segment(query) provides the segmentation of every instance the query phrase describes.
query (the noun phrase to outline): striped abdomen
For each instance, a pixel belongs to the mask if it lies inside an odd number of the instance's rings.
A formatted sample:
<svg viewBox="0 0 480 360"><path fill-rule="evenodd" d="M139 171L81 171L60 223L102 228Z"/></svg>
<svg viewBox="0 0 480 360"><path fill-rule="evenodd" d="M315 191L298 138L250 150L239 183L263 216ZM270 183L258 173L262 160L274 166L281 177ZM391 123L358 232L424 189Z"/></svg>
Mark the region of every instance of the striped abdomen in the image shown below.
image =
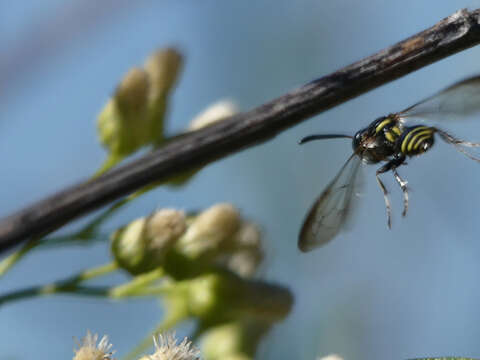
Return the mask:
<svg viewBox="0 0 480 360"><path fill-rule="evenodd" d="M436 128L419 125L417 126L405 127L400 137L397 141L397 150L405 155L411 156L416 155L423 153L429 149L434 143L434 133L436 132Z"/></svg>

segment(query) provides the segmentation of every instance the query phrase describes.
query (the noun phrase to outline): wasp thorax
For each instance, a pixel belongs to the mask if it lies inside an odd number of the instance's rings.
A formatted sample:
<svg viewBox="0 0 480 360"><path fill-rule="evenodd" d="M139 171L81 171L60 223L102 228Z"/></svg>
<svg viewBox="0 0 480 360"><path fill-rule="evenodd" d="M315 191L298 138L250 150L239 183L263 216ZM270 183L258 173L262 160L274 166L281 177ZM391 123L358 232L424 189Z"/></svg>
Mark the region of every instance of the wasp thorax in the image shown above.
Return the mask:
<svg viewBox="0 0 480 360"><path fill-rule="evenodd" d="M365 163L377 163L384 160L393 154L393 144L386 139L383 132L376 132L375 129L374 122L371 125L357 132L354 137L352 143L353 150Z"/></svg>

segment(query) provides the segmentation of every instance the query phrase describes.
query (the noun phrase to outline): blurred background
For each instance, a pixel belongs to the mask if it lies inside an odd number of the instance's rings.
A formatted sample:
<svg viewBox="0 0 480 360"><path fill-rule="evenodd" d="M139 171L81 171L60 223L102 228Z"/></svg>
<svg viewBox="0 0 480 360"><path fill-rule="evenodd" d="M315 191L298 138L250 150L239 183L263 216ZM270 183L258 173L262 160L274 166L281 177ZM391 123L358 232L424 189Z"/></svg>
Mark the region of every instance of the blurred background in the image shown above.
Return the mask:
<svg viewBox="0 0 480 360"><path fill-rule="evenodd" d="M306 210L351 153L351 143L343 140L313 143L299 148L296 140L309 133L353 133L380 115L398 111L464 77L480 72L480 46L447 58L298 125L265 144L254 147L208 166L182 189L160 188L137 200L117 214L106 226L107 231L162 206L197 210L225 200L241 208L242 214L263 226L267 257L262 272L263 278L291 288L296 302L288 319L275 327L262 344L258 359L310 359L333 352L350 359L400 359L438 355L480 356L480 287L479 195L480 166L439 141L432 151L411 161L399 172L409 181L411 201L408 217L401 219L401 193L391 175L384 176L393 204L393 229L387 230L383 198L374 179L375 167L365 167L365 191L358 205L354 224L328 245L305 255L297 250L297 235ZM245 111L292 89L371 54L428 27L462 7L480 5L457 0L427 1L280 0L255 2L118 0L90 1L33 0L0 4L0 160L2 167L0 193L2 217L52 193L89 177L106 157L96 137L95 118L128 68L141 65L149 54L159 47L176 46L185 54L185 66L170 106L167 128L172 134L183 130L194 116L218 99L231 98ZM82 337L87 329L110 336L118 355L126 353L160 321L162 308L155 299L119 303L68 296L58 296L13 303L0 309L0 359L64 359L72 357L73 336ZM100 245L34 252L1 280L0 293L48 282L109 261L108 245ZM463 123L453 122L442 126L458 136L480 142L480 120Z"/></svg>

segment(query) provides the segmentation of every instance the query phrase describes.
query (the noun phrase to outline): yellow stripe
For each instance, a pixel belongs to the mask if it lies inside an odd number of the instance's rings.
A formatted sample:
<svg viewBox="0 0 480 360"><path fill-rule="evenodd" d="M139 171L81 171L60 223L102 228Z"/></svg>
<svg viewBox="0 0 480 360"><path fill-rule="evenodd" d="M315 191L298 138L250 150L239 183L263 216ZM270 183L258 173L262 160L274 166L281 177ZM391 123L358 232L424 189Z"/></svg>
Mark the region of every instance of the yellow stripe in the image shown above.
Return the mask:
<svg viewBox="0 0 480 360"><path fill-rule="evenodd" d="M401 134L401 130L396 126L392 127L391 130L397 134L399 137Z"/></svg>
<svg viewBox="0 0 480 360"><path fill-rule="evenodd" d="M431 134L427 135L426 135L418 139L414 145L414 150L418 150L419 146L421 145L424 140L429 140L427 139L431 138Z"/></svg>
<svg viewBox="0 0 480 360"><path fill-rule="evenodd" d="M407 151L410 152L412 149L415 143L416 139L417 139L422 136L426 135L430 135L431 137L432 132L430 129L426 129L418 132L413 136L409 142L407 147Z"/></svg>
<svg viewBox="0 0 480 360"><path fill-rule="evenodd" d="M409 131L404 138L402 142L401 149L401 150L404 154L406 152L406 148L408 141L408 140L412 135L414 133L418 131L421 131L429 128L425 126L420 126Z"/></svg>
<svg viewBox="0 0 480 360"><path fill-rule="evenodd" d="M385 134L386 139L391 142L393 143L395 140L395 136L393 132L391 131L387 131Z"/></svg>
<svg viewBox="0 0 480 360"><path fill-rule="evenodd" d="M378 125L377 124L376 130L376 134L377 134L387 125L392 122L392 120L388 118L384 120Z"/></svg>

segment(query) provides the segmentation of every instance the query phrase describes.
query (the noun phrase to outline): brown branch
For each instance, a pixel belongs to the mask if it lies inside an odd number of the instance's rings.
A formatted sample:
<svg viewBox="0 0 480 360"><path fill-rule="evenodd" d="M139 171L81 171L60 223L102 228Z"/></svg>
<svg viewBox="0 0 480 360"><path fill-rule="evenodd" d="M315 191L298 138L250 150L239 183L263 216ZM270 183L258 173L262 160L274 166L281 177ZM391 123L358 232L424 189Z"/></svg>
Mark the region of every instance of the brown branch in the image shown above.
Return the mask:
<svg viewBox="0 0 480 360"><path fill-rule="evenodd" d="M93 180L71 187L32 205L0 221L0 252L20 242L58 228L65 223L155 181L167 179L174 175L224 157L242 149L267 140L284 130L315 114L319 113L379 86L462 50L480 43L480 9L472 11L461 10L441 21L432 27L401 42L329 75L309 83L278 98L248 112L240 114L210 127L188 134L141 158L119 167Z"/></svg>

